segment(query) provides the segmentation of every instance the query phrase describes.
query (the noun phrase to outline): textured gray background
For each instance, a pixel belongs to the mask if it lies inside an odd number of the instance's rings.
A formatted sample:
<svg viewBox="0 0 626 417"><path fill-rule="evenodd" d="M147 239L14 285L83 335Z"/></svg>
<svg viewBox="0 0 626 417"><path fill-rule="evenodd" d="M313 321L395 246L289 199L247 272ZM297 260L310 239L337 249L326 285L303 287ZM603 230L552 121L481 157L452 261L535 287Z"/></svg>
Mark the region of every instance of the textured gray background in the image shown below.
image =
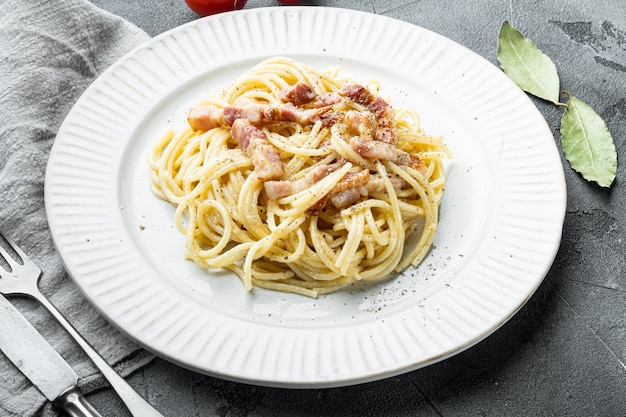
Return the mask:
<svg viewBox="0 0 626 417"><path fill-rule="evenodd" d="M626 227L624 164L620 164L616 184L608 191L583 181L563 160L568 190L568 205L561 246L554 264L544 282L525 307L496 333L471 349L435 365L387 380L343 388L307 390L284 390L237 384L194 373L158 359L129 378L130 383L167 416L417 416L626 416L626 281L623 234ZM562 87L588 103L603 117L615 140L621 163L626 127L626 4L623 0L482 0L402 0L396 1L366 0L362 1L308 1L303 4L352 8L405 20L447 36L496 64L496 38L501 22L507 19L554 60L559 70ZM92 0L94 4L130 20L152 36L197 18L181 0ZM88 397L105 416L129 416L113 392L105 389ZM562 109L534 100L559 142L559 126ZM278 5L270 0L248 1L247 8Z"/></svg>

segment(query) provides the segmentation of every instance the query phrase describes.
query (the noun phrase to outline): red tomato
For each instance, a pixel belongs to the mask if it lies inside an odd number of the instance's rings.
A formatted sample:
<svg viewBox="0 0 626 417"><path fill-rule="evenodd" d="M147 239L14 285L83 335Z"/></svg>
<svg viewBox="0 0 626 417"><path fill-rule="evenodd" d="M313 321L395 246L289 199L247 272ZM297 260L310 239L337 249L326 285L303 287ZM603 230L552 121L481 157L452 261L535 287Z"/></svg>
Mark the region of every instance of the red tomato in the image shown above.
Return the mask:
<svg viewBox="0 0 626 417"><path fill-rule="evenodd" d="M242 9L248 0L184 0L190 9L202 16L206 16L218 13Z"/></svg>

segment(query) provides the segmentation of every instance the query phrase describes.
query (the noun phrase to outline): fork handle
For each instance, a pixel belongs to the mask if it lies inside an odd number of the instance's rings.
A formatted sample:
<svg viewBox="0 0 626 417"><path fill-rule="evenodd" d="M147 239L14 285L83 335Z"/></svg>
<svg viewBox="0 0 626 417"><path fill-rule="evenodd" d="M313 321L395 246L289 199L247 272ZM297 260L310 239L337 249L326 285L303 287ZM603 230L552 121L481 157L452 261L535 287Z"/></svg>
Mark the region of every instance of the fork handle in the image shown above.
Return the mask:
<svg viewBox="0 0 626 417"><path fill-rule="evenodd" d="M85 352L104 376L121 399L134 417L164 417L161 413L154 408L135 391L102 357L80 334L73 326L47 298L41 292L36 292L33 296L48 310L73 338L76 342Z"/></svg>
<svg viewBox="0 0 626 417"><path fill-rule="evenodd" d="M102 417L85 399L80 391L77 387L71 387L57 398L54 402L54 405L64 411L68 417Z"/></svg>

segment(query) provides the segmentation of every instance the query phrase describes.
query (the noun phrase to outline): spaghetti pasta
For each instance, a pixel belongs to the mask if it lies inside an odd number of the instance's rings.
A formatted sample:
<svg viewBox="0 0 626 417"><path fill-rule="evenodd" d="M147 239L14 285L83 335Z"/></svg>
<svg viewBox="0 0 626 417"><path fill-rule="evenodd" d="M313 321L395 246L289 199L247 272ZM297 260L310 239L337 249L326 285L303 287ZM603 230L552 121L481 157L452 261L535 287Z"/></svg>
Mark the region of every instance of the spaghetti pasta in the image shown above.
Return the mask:
<svg viewBox="0 0 626 417"><path fill-rule="evenodd" d="M421 129L418 115L412 109L395 109L379 96L380 86L376 81L361 85L340 76L338 68L320 72L289 58L277 57L265 61L243 74L218 94L212 95L188 111L188 128L180 132L168 131L154 147L150 155L151 187L156 195L176 206L174 221L178 230L186 235L187 258L204 268L227 268L240 276L247 290L258 287L313 296L336 291L358 281L376 281L420 263L430 248L437 226L439 208L445 183L443 159L452 156L440 137L428 135Z"/></svg>

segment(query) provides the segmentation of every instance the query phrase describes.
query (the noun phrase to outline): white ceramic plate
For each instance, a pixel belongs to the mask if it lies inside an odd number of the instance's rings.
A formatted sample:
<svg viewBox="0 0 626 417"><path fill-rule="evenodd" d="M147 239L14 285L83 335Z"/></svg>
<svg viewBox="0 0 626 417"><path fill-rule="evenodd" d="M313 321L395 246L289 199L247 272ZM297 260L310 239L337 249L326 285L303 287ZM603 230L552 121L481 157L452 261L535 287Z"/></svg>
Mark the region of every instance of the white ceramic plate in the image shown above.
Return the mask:
<svg viewBox="0 0 626 417"><path fill-rule="evenodd" d="M522 307L542 281L557 253L565 209L565 185L561 162L549 128L533 104L499 69L462 46L420 27L376 15L340 9L278 7L223 14L192 22L155 38L119 60L90 86L68 115L55 141L46 176L46 207L54 240L72 278L98 310L124 333L155 354L196 371L236 381L283 387L325 387L352 384L383 378L430 364L466 349L492 333ZM246 292L236 276L202 270L183 258L184 238L173 228L173 207L153 197L148 184L147 152L167 127L182 124L187 107L262 60L277 55L292 57L320 69L340 64L344 73L362 81L378 77L393 106L408 105L419 111L426 132L443 135L453 153L435 246L421 266L379 285L344 291L315 299L261 290Z"/></svg>

